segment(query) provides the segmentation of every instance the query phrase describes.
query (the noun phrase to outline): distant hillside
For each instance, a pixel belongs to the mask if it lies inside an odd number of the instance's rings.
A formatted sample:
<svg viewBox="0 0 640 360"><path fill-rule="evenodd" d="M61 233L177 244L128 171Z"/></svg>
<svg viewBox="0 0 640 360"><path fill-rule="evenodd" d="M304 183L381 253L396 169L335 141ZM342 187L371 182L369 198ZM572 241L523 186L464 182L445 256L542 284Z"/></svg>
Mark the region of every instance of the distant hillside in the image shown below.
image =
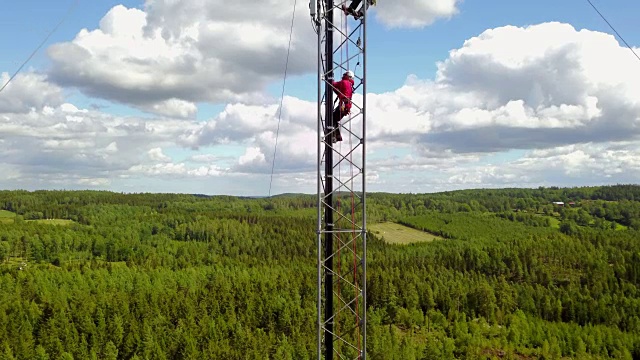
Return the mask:
<svg viewBox="0 0 640 360"><path fill-rule="evenodd" d="M315 195L283 194L269 198L172 194L127 194L99 191L0 191L0 335L0 359L315 359L316 342L317 256ZM637 184L590 188L483 189L427 194L368 193L367 352L370 359L640 359L640 204ZM335 196L343 208L351 206L349 195Z"/></svg>

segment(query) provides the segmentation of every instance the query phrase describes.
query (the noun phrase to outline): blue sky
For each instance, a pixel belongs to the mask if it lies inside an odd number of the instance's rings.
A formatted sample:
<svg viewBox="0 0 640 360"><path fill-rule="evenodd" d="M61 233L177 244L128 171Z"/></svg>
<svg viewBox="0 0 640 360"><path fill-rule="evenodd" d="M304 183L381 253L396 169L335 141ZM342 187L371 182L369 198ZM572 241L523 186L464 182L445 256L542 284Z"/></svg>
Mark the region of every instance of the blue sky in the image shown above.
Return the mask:
<svg viewBox="0 0 640 360"><path fill-rule="evenodd" d="M584 28L609 33L614 33L585 0L557 1L546 0L524 2L504 0L481 1L465 1L460 4L458 14L447 20L440 20L426 29L399 29L389 30L377 23L369 28L369 74L371 90L381 92L395 89L401 86L409 74L415 74L422 78L432 78L436 70L436 62L446 58L448 51L458 47L468 38L479 34L487 29L508 25L523 26L552 21L569 23L578 29ZM0 62L3 71L11 71L19 65L65 14L76 0L50 1L24 0L26 1L5 3L0 23L0 47L11 50L0 53ZM118 4L143 9L144 1L81 1L74 8L73 13L58 31L53 35L48 43L69 41L83 28L94 29L109 9ZM595 5L630 44L640 45L640 34L637 30L637 15L640 11L640 3L628 0L616 1L595 1ZM285 93L314 100L313 76L291 77ZM28 65L37 68L47 67L47 57L45 51L40 51ZM269 87L274 96L279 96L282 83L275 83ZM298 5L297 16L307 16L306 7Z"/></svg>
<svg viewBox="0 0 640 360"><path fill-rule="evenodd" d="M486 1L465 1L461 3L458 15L446 20L440 20L428 28L422 29L397 29L389 30L377 23L369 28L369 50L370 54L368 68L369 73L370 91L382 92L392 90L403 85L408 74L415 74L422 78L432 78L436 70L436 63L446 58L449 51L462 45L467 38L480 34L487 29L508 25L525 26L545 22L556 21L568 23L579 29L583 28L610 33L614 33L585 0L557 1L546 0L525 2L504 0L488 0ZM632 1L592 1L629 44L640 45L640 34L637 30L637 20L634 14L640 13L640 3ZM301 77L289 82L287 93L295 96L315 98L315 93L308 93L310 77ZM273 84L274 94L279 94L281 84Z"/></svg>
<svg viewBox="0 0 640 360"><path fill-rule="evenodd" d="M261 9L266 17L233 17L234 11L222 7L255 7L251 1L226 2L214 1L204 5L186 0L176 9L159 0L148 8L143 1L80 1L64 24L25 68L11 90L0 95L0 117L7 119L0 129L0 148L14 157L0 158L0 169L10 176L0 182L0 188L92 188L109 190L217 193L244 195L263 194L268 183L273 139L284 64L284 48L293 1L281 0L275 9ZM435 0L443 6L433 7L433 1L417 0L406 5L382 1L374 10L368 37L368 89L384 107L374 104L370 171L375 175L369 188L375 191L426 192L460 188L552 185L569 186L636 181L640 165L632 160L639 149L635 130L639 104L609 100L610 89L618 88L633 100L640 60L634 65L627 59L633 55L622 43L576 32L583 29L608 34L613 32L585 0L521 2L501 0L475 1ZM64 15L73 1L25 1L3 4L0 27L0 72L11 74ZM314 160L299 148L313 138L313 117L306 116L285 118L282 151L276 159L276 192L314 192ZM297 8L292 70L286 88L285 113L297 114L314 107L316 85L313 71L315 43L310 31L306 1L300 1ZM592 1L632 46L640 46L636 16L640 11L638 1ZM182 35L162 44L156 56L135 51L152 43L141 34L127 38L126 32L144 19L150 28ZM519 95L489 91L500 82L524 81L529 71L542 67L558 76L544 80L534 76L520 87L541 88L535 97L549 100L537 103L530 93ZM463 142L471 129L484 130L483 134L503 134L494 144L479 138L473 150ZM434 23L390 28L392 21L411 20L417 14L436 18ZM184 51L186 62L198 57L198 65L180 69L172 56ZM548 55L559 48L583 49L558 60ZM567 75L575 84L560 79L570 71L564 60L578 62L581 72ZM395 124L398 115L388 110L391 103L404 115L402 132ZM257 44L250 40L261 26L270 35ZM522 57L532 68L515 69L509 59ZM628 78L613 74L608 81L607 71L628 66ZM74 162L74 170L89 162L97 166L73 174L65 167ZM488 70L502 66L512 67L504 79ZM165 80L157 67L146 64L166 58ZM490 29L498 29L471 46L464 43ZM440 61L448 80L438 83L434 78ZM93 32L83 42L73 41L82 28ZM531 124L518 121L520 100ZM112 30L99 28L104 16L114 21ZM622 121L602 132L611 114ZM541 26L551 22L570 24L576 31L557 26ZM237 34L241 43L228 45L224 40ZM200 37L188 38L197 21ZM227 54L253 54L258 54L242 60ZM127 61L127 45L138 65ZM529 32L503 28L510 25L523 29L533 25ZM229 71L218 72L213 57ZM575 98L576 89L587 89L583 97ZM213 8L232 15L218 18ZM450 58L450 50L460 49L458 58ZM524 56L529 47L544 50ZM221 24L236 30L215 30ZM78 50L88 51L80 61ZM514 54L503 51L513 46ZM545 169L554 173L546 178Z"/></svg>

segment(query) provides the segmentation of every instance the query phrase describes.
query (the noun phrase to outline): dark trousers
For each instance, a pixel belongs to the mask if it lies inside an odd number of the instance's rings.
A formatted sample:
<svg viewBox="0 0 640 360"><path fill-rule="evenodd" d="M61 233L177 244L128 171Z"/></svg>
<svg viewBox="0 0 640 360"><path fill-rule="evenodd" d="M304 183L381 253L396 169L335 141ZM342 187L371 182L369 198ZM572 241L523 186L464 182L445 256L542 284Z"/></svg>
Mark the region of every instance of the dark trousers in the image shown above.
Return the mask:
<svg viewBox="0 0 640 360"><path fill-rule="evenodd" d="M332 119L332 124L335 129L334 133L336 138L340 140L342 139L339 126L339 123L344 116L347 115L347 111L341 111L341 107L340 104L334 109Z"/></svg>

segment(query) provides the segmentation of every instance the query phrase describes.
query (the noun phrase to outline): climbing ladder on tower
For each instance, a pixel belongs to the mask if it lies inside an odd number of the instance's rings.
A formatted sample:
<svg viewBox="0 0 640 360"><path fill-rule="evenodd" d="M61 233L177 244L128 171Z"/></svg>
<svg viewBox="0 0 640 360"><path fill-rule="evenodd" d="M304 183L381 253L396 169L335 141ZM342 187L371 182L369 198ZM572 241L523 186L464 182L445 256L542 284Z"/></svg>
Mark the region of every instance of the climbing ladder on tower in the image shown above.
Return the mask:
<svg viewBox="0 0 640 360"><path fill-rule="evenodd" d="M318 110L318 153L317 166L318 186L317 251L318 256L317 343L318 359L366 359L366 178L365 173L366 151L366 14L357 20L344 14L340 7L350 5L343 0L310 0L311 15L318 38ZM355 72L351 113L344 116L338 124L342 142L333 142L332 138L338 130L333 125L333 111L337 105L337 90L333 84L348 70ZM362 6L368 6L368 1L364 0Z"/></svg>

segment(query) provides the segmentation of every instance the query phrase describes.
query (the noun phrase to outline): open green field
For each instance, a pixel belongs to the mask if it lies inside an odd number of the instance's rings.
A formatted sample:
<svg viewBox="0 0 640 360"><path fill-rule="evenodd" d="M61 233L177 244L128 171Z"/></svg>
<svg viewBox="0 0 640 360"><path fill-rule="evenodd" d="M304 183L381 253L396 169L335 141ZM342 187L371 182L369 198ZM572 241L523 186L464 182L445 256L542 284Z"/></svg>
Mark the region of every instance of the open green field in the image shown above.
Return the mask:
<svg viewBox="0 0 640 360"><path fill-rule="evenodd" d="M559 229L560 225L560 221L557 217L553 216L539 215L541 216L549 219L551 223L551 227L554 228Z"/></svg>
<svg viewBox="0 0 640 360"><path fill-rule="evenodd" d="M384 239L386 242L396 244L407 244L421 242L428 242L442 239L442 238L434 235L392 222L386 222L382 223L368 224L368 229L379 237Z"/></svg>
<svg viewBox="0 0 640 360"><path fill-rule="evenodd" d="M26 261L24 258L20 257L11 257L6 260L6 264L12 266L18 266L24 263L26 263Z"/></svg>
<svg viewBox="0 0 640 360"><path fill-rule="evenodd" d="M42 219L38 220L28 220L26 221L34 222L42 224L55 225L70 225L74 222L72 220L60 219Z"/></svg>
<svg viewBox="0 0 640 360"><path fill-rule="evenodd" d="M13 223L16 214L12 212L4 210L0 210L0 223Z"/></svg>
<svg viewBox="0 0 640 360"><path fill-rule="evenodd" d="M622 225L623 224L616 223L616 229L614 230L621 231L628 230L628 226Z"/></svg>
<svg viewBox="0 0 640 360"><path fill-rule="evenodd" d="M37 220L25 220L29 222L34 222L42 224L55 225L69 225L73 223L73 220L59 219L41 219ZM15 221L16 215L15 213L5 210L0 210L0 223L12 223Z"/></svg>
<svg viewBox="0 0 640 360"><path fill-rule="evenodd" d="M0 218L13 218L17 215L15 213L5 210L0 210Z"/></svg>

